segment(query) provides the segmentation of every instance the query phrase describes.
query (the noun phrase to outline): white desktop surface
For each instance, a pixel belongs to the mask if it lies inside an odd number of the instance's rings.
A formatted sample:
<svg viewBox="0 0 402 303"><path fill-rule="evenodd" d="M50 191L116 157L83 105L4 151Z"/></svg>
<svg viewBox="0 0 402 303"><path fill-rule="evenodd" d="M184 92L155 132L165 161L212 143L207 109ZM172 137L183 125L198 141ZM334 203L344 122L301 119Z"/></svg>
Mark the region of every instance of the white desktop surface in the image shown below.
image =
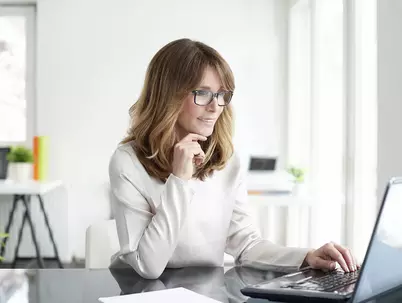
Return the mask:
<svg viewBox="0 0 402 303"><path fill-rule="evenodd" d="M140 303L146 303L151 302L158 303L170 302L185 303L189 302L196 303L219 303L219 301L213 299L202 295L188 289L181 287L176 287L178 288L164 289L153 291L143 292L112 297L100 298L99 297L99 301L105 303L129 303L133 302Z"/></svg>
<svg viewBox="0 0 402 303"><path fill-rule="evenodd" d="M61 186L63 182L59 181L37 181L31 180L33 181L18 182L10 180L0 180L0 195L43 195Z"/></svg>

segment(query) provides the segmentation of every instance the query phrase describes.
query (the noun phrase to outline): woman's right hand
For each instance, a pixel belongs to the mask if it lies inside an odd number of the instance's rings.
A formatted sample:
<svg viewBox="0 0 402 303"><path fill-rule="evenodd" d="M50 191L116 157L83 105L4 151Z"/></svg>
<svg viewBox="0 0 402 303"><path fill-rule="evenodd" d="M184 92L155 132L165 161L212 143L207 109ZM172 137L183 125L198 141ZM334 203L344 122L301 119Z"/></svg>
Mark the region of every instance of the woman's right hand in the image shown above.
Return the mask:
<svg viewBox="0 0 402 303"><path fill-rule="evenodd" d="M172 169L172 172L175 176L184 180L190 180L192 177L194 172L193 161L196 165L200 165L204 161L205 155L198 142L199 140L204 141L208 139L203 136L196 134L190 133L175 145L174 150Z"/></svg>

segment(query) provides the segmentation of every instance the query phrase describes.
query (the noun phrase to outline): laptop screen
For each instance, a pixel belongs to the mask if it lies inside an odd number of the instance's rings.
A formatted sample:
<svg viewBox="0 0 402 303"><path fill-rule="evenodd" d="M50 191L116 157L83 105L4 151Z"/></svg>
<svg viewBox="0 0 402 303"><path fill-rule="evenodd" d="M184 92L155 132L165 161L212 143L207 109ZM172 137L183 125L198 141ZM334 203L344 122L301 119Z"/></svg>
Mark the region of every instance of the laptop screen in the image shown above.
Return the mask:
<svg viewBox="0 0 402 303"><path fill-rule="evenodd" d="M402 286L402 180L396 180L389 186L375 232L372 238L372 241L366 256L364 267L362 270L359 282L356 289L354 302L359 302L370 298L398 286Z"/></svg>

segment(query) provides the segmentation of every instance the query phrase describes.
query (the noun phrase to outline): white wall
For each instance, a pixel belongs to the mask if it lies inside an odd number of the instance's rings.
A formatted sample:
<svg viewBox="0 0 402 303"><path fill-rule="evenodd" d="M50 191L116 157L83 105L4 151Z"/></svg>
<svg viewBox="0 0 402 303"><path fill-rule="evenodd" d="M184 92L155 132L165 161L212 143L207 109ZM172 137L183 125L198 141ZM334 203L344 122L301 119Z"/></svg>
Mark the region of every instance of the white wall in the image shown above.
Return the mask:
<svg viewBox="0 0 402 303"><path fill-rule="evenodd" d="M281 117L284 113L286 57L286 14L287 0L265 0L203 1L201 6L199 1L173 0L164 2L155 0L147 1L39 0L37 16L37 133L50 136L50 177L64 180L68 195L68 233L64 234L65 228L60 232L59 241L68 241L68 254L84 257L84 232L89 223L109 216L107 192L109 158L128 127L128 109L139 94L147 64L158 49L171 40L183 37L187 37L203 41L216 48L228 61L235 73L237 87L233 101L237 114L235 143L243 156L248 153L276 155L285 149L281 137L284 133ZM62 196L59 203L67 204L67 198Z"/></svg>
<svg viewBox="0 0 402 303"><path fill-rule="evenodd" d="M378 197L382 196L386 182L393 176L402 176L402 141L401 137L402 123L402 87L401 83L402 75L402 37L400 33L402 26L402 2L399 0L378 0L378 106Z"/></svg>

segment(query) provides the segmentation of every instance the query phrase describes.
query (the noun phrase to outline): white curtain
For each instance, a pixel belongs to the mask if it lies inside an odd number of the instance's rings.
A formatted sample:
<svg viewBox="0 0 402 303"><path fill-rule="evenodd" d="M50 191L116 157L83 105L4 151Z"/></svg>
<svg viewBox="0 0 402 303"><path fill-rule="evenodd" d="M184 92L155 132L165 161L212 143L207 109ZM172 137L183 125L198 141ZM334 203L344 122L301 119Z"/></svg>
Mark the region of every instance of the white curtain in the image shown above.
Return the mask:
<svg viewBox="0 0 402 303"><path fill-rule="evenodd" d="M303 215L296 210L290 210L289 215L292 220L287 222L288 232L288 239L308 239L307 244L315 247L329 241L340 242L352 248L361 259L365 251L376 210L376 105L375 0L300 0L290 2L289 15L288 100L288 114L287 161L289 165L295 165L306 169L306 185L312 195L319 198L320 202ZM297 228L295 221L308 222L307 229ZM308 233L307 237L300 234L300 230Z"/></svg>

